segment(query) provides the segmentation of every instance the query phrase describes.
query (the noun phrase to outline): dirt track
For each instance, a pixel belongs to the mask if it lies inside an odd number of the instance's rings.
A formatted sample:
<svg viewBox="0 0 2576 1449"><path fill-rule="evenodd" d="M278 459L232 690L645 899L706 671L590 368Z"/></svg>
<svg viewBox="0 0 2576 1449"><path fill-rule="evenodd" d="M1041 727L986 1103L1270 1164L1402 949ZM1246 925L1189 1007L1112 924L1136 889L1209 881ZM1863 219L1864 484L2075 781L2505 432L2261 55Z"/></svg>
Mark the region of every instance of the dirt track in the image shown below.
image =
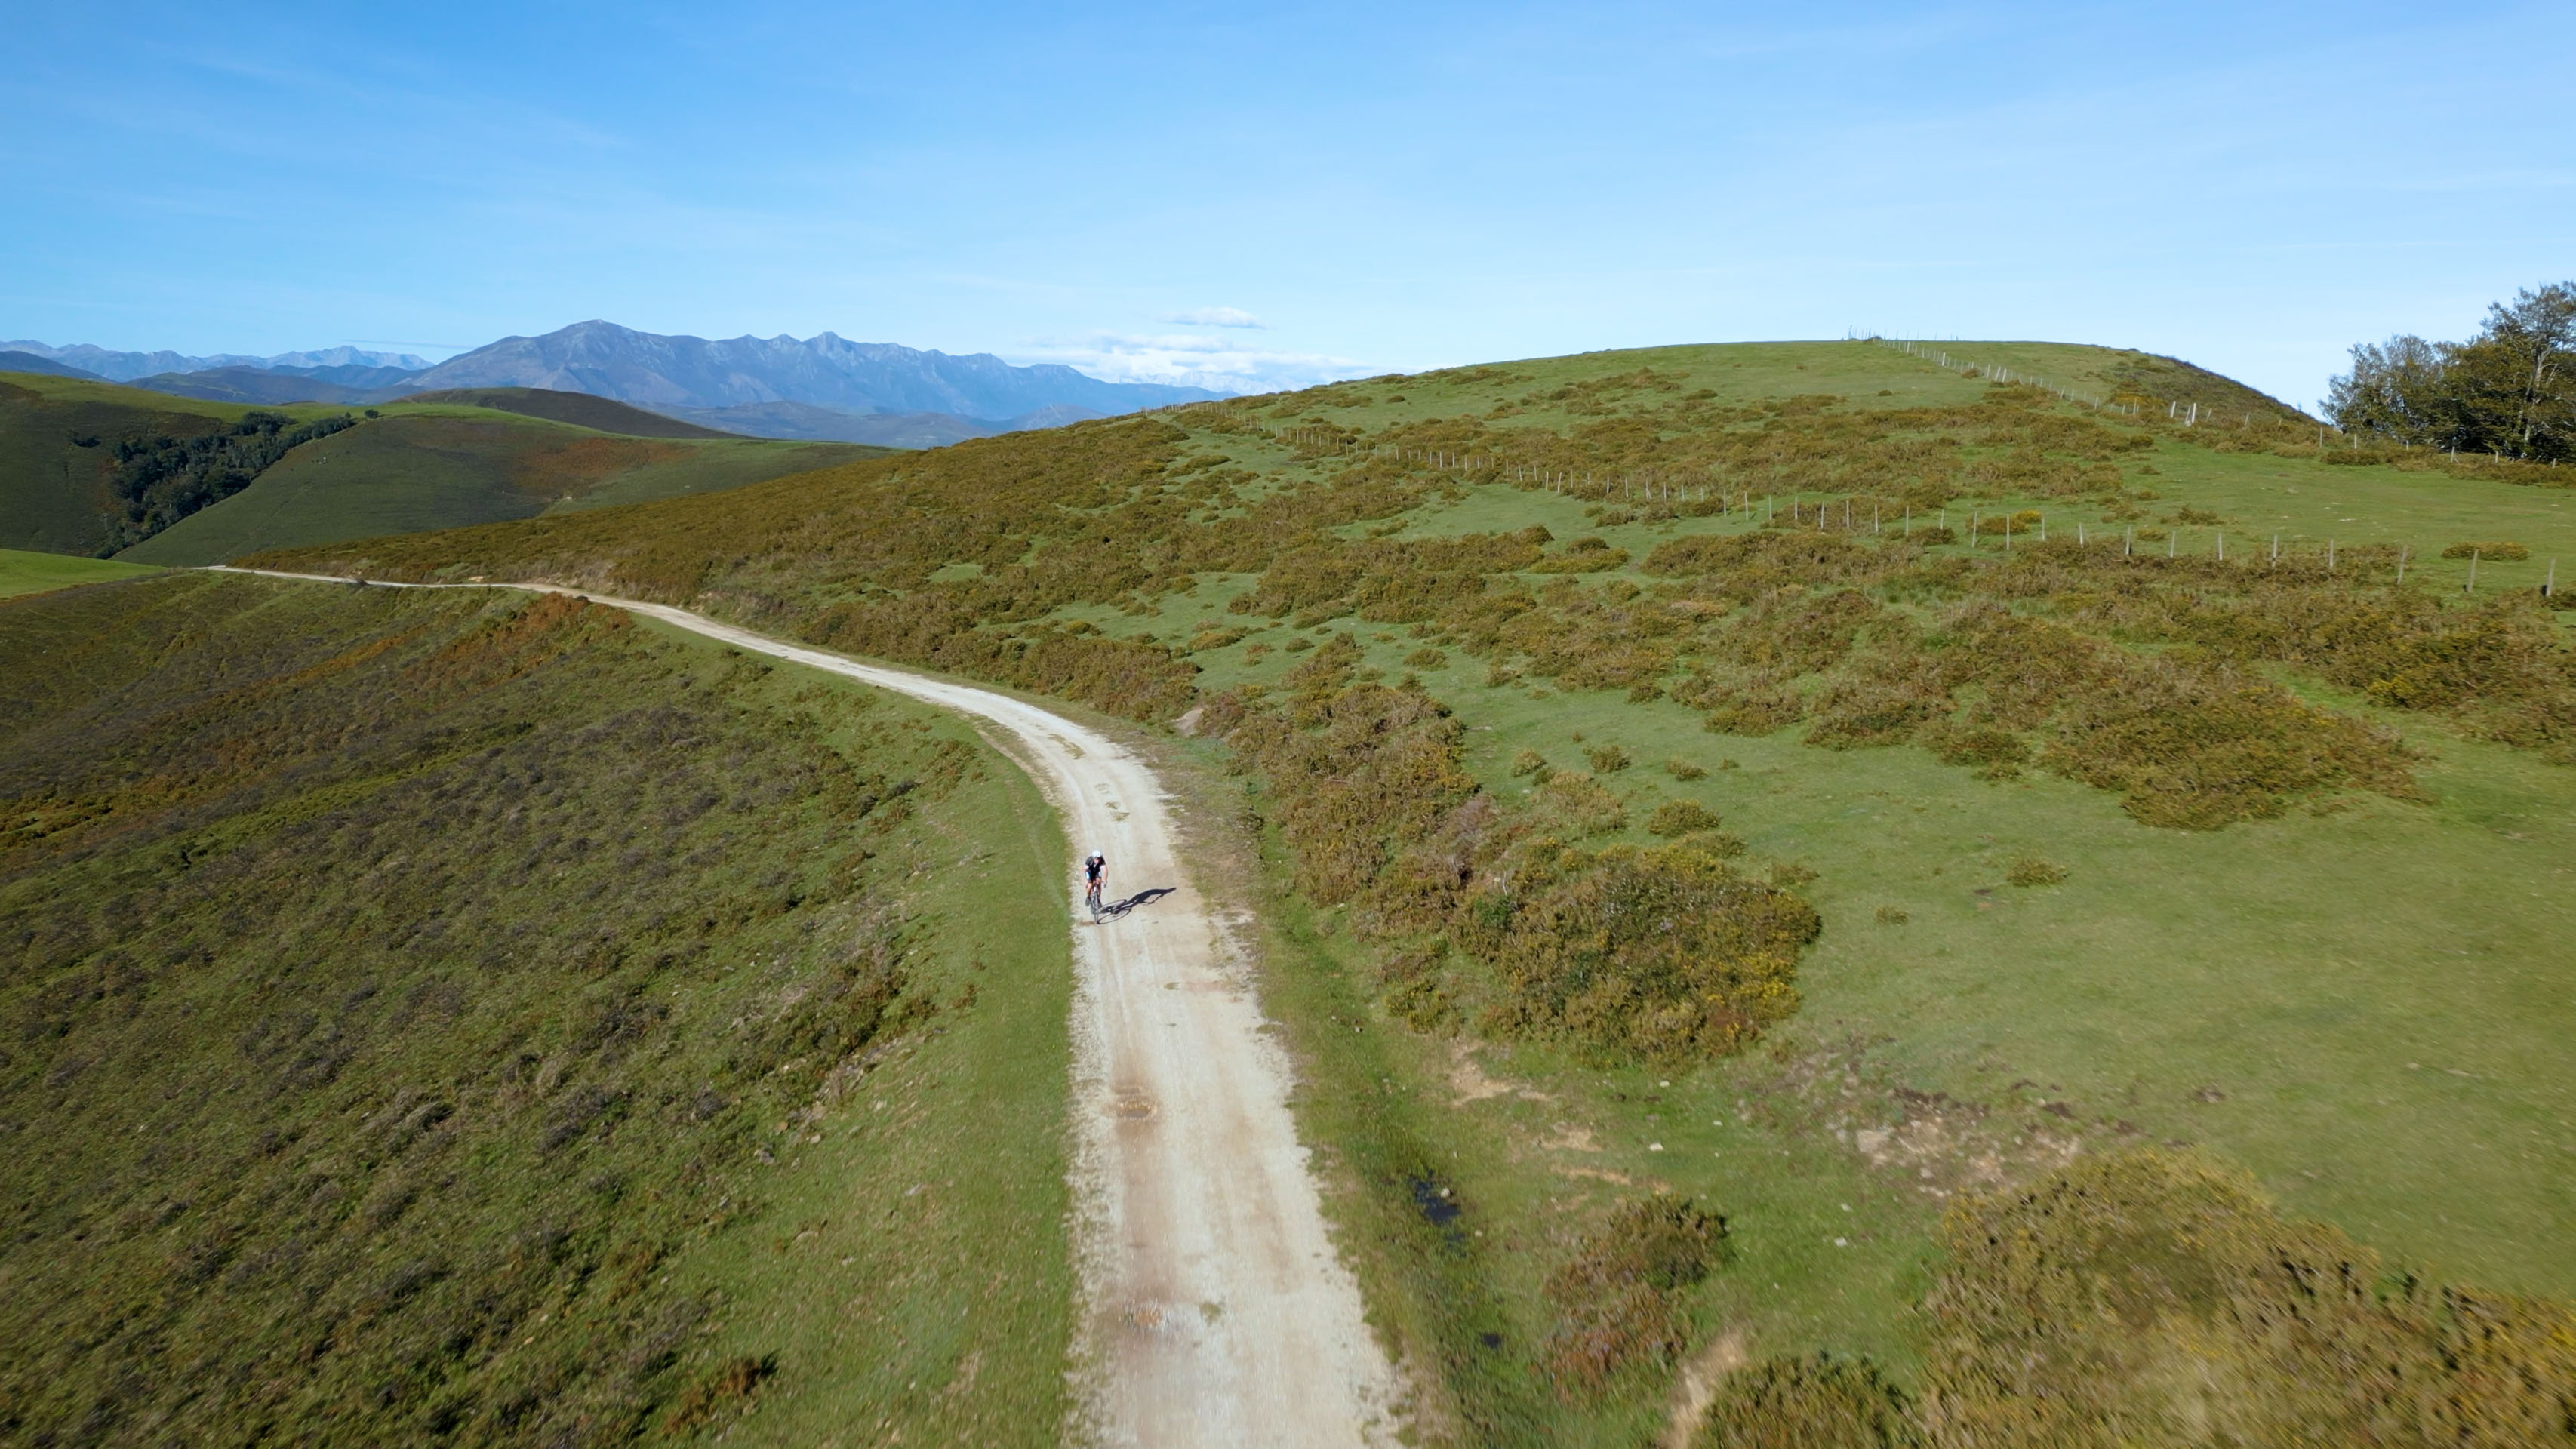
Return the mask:
<svg viewBox="0 0 2576 1449"><path fill-rule="evenodd" d="M1109 857L1111 901L1160 887L1170 891L1101 926L1075 926L1074 1072L1076 1247L1088 1301L1075 1375L1084 1415L1076 1439L1139 1445L1342 1445L1394 1441L1395 1377L1365 1326L1356 1285L1333 1251L1285 1100L1290 1076L1225 935L1178 862L1162 793L1150 768L1106 738L1023 700L777 641L676 608L539 585L403 585L407 587L509 587L578 594L751 651L849 677L976 717L1032 775L1061 811L1076 852L1096 847ZM312 575L269 576L346 583Z"/></svg>

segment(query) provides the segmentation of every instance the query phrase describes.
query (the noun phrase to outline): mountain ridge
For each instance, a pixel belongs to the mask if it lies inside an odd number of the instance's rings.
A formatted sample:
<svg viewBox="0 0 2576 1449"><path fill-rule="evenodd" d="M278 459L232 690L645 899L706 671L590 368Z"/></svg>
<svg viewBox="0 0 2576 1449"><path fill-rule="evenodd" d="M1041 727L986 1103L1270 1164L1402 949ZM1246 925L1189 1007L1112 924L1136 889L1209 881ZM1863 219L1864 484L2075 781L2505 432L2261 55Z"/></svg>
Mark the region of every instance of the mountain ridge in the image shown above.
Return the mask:
<svg viewBox="0 0 2576 1449"><path fill-rule="evenodd" d="M743 435L922 447L1226 396L1199 386L1105 381L1061 364L1014 365L991 353L951 354L888 343L856 343L827 331L802 340L789 335L717 339L648 333L594 318L537 336L510 336L432 365L415 356L365 352L349 347L260 358L234 354L194 357L172 352L118 352L86 344L4 343L28 371L77 373L176 396L228 403L357 405L399 400L422 392L514 388L589 395Z"/></svg>
<svg viewBox="0 0 2576 1449"><path fill-rule="evenodd" d="M1211 390L1160 384L1106 382L1057 363L1018 367L990 353L955 355L885 343L855 343L827 331L802 340L787 335L710 340L692 336L651 334L593 318L538 337L510 336L439 364L414 378L412 387L520 386L584 392L651 407L719 408L791 401L858 414L939 412L992 421L1010 419L1063 403L1112 414L1217 398Z"/></svg>
<svg viewBox="0 0 2576 1449"><path fill-rule="evenodd" d="M29 339L0 341L0 350L16 351L79 369L105 380L124 383L165 374L183 374L221 368L252 368L269 372L354 367L419 371L433 365L417 355L372 352L344 345L330 349L288 352L264 357L240 354L189 355L170 350L124 351L83 343L56 346Z"/></svg>

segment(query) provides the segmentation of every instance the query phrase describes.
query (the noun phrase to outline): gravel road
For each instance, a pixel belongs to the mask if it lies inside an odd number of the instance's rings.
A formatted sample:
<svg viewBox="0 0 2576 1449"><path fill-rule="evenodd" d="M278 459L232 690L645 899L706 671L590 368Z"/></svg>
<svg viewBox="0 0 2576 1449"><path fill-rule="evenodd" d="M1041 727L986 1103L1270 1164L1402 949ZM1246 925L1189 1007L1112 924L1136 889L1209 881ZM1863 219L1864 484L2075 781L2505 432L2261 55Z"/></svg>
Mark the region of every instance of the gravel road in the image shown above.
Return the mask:
<svg viewBox="0 0 2576 1449"><path fill-rule="evenodd" d="M1364 1324L1358 1287L1333 1250L1286 1102L1291 1077L1227 936L1181 866L1163 792L1148 765L1104 736L1021 699L767 638L681 609L546 585L371 585L409 587L509 587L579 595L755 652L859 680L972 716L1030 773L1061 813L1075 854L1097 847L1108 859L1110 901L1168 890L1097 926L1078 911L1079 881L1067 880L1078 980L1073 1012L1076 1247L1088 1303L1073 1372L1083 1410L1072 1437L1105 1444L1321 1446L1395 1442L1396 1377ZM234 570L322 582L353 582L320 576Z"/></svg>

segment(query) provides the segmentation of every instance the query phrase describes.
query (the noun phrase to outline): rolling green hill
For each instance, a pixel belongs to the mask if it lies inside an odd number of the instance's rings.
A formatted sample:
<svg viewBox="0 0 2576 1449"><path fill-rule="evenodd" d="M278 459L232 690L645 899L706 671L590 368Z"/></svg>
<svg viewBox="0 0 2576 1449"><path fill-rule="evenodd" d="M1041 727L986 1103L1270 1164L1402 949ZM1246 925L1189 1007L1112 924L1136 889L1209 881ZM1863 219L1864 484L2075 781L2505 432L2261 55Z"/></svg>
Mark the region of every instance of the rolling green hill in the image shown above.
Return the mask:
<svg viewBox="0 0 2576 1449"><path fill-rule="evenodd" d="M150 567L53 553L0 549L0 599L86 584L143 576L156 571Z"/></svg>
<svg viewBox="0 0 2576 1449"><path fill-rule="evenodd" d="M2110 1441L2061 1406L2119 1404L2131 1437L2310 1434L2517 1444L2576 1401L2576 1260L2565 1252L2576 1174L2563 943L2576 923L2576 685L2569 621L2539 589L2576 550L2566 471L2373 448L2215 374L2135 352L2033 343L1943 343L1949 362L1859 341L1653 349L1450 369L967 443L686 499L269 556L385 577L573 577L638 597L706 601L766 630L1048 692L1193 731L1212 808L1264 823L1268 999L1305 1061L1306 1113L1377 1318L1461 1442L1634 1442L1661 1430L1685 1362L1759 1361L1726 1390L1805 1406L1879 1391L1810 1355L1864 1356L1905 1392L1938 1391L1990 1445ZM2301 1294L2326 1296L2308 1339L2264 1339ZM2020 1260L1976 1247L1985 1224L2042 1245ZM2184 1405L2154 1387L2183 1361L2207 1367ZM2033 1219L2063 1194L2125 1216ZM2396 1379L2355 1381L2336 1366L2385 1352ZM2083 1284L2117 1279L2144 1296L2103 1308ZM1995 1303L2080 1305L2012 1321Z"/></svg>
<svg viewBox="0 0 2576 1449"><path fill-rule="evenodd" d="M437 528L723 489L747 482L884 454L891 450L850 444L794 444L734 437L603 400L527 389L482 389L447 400L406 401L368 410L301 404L265 409L297 426L350 416L359 426L293 448L239 491L160 529L129 551L136 561L157 564L205 564L254 548L309 545L414 528ZM0 377L0 513L10 528L0 546L89 555L109 546L119 442L208 439L259 410L74 379L15 374Z"/></svg>
<svg viewBox="0 0 2576 1449"><path fill-rule="evenodd" d="M128 561L177 565L221 562L260 549L317 545L384 532L424 530L709 492L881 453L858 445L785 443L731 438L632 438L510 412L436 404L388 406L383 417L292 451L245 489L119 554Z"/></svg>
<svg viewBox="0 0 2576 1449"><path fill-rule="evenodd" d="M402 400L411 405L461 405L511 412L628 436L708 439L730 439L742 436L671 418L607 398L555 390L517 387L456 388L415 394Z"/></svg>
<svg viewBox="0 0 2576 1449"><path fill-rule="evenodd" d="M0 1437L16 1443L661 1443L750 1429L786 1443L821 1443L857 1422L911 1443L1053 1443L1062 1418L1072 1273L1062 1235L1068 991L1061 838L1027 781L953 717L559 597L351 588L187 572L0 601L0 1011L0 1133L13 1165L0 1179Z"/></svg>
<svg viewBox="0 0 2576 1449"><path fill-rule="evenodd" d="M136 435L199 435L214 432L238 417L244 409L165 396L106 383L22 373L0 373L0 547L74 554L91 554L108 539L101 517L115 502L108 488L115 439Z"/></svg>

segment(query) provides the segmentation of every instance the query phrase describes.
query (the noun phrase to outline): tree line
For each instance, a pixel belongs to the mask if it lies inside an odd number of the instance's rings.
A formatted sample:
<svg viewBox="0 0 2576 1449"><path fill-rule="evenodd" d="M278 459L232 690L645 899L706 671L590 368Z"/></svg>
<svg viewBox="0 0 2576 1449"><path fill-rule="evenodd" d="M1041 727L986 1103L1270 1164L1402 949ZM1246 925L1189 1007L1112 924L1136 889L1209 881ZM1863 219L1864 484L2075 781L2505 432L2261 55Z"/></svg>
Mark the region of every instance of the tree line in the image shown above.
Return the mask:
<svg viewBox="0 0 2576 1449"><path fill-rule="evenodd" d="M109 485L115 504L106 514L107 540L99 555L110 556L249 486L258 475L298 445L355 426L357 419L345 413L298 425L285 413L257 409L245 412L238 421L213 433L187 435L153 434L130 436L116 443Z"/></svg>
<svg viewBox="0 0 2576 1449"><path fill-rule="evenodd" d="M2479 333L2463 342L2438 342L2407 334L2352 348L2352 371L2332 378L2326 407L2339 427L2412 445L2553 463L2576 454L2576 280L2523 289L2509 302L2493 303Z"/></svg>

